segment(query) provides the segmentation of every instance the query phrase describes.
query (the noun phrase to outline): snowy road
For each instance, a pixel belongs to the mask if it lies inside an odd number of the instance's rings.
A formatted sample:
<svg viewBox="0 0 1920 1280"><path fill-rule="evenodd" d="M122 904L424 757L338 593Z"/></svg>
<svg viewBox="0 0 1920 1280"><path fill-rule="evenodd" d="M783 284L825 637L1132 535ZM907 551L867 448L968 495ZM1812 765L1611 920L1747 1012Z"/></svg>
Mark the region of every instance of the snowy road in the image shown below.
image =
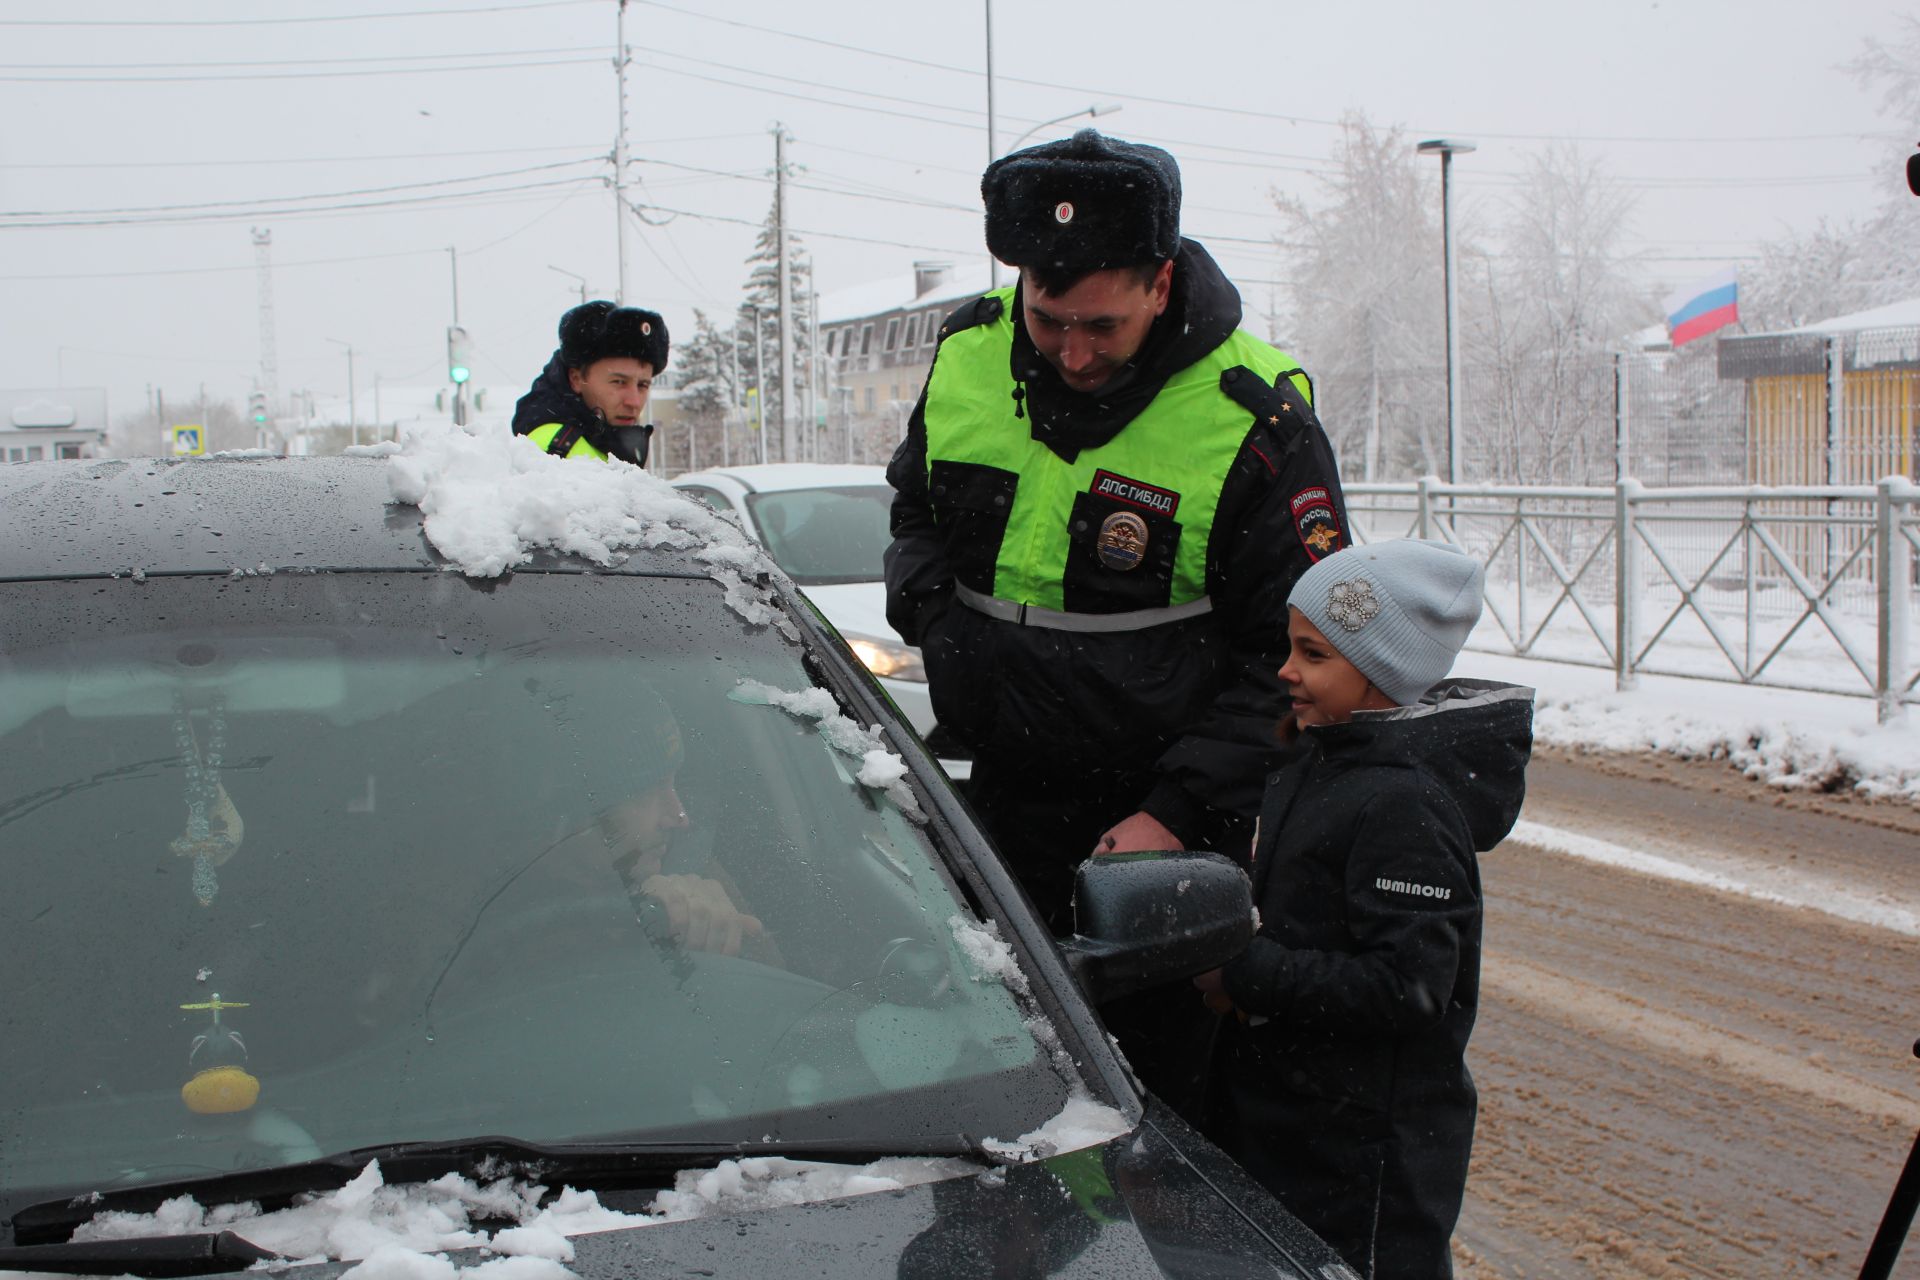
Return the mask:
<svg viewBox="0 0 1920 1280"><path fill-rule="evenodd" d="M1469 1052L1482 1102L1467 1206L1456 1244L1462 1277L1852 1277L1857 1271L1920 1121L1920 1063L1910 1055L1920 1024L1920 818L1913 806L1783 794L1747 782L1722 765L1636 758L1584 759L1541 754L1530 771L1529 801L1518 834L1482 860L1488 904L1481 1018ZM1895 1276L1920 1280L1920 1241L1908 1245Z"/></svg>

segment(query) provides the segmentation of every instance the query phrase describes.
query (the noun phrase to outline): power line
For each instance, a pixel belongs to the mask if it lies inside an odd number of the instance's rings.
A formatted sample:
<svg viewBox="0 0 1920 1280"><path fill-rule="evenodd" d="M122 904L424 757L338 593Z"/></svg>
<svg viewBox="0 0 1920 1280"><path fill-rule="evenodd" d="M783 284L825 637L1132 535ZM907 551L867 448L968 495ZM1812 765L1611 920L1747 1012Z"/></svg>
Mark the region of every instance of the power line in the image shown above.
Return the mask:
<svg viewBox="0 0 1920 1280"><path fill-rule="evenodd" d="M260 209L266 206L380 194L482 181L570 167L585 163L601 163L604 157L590 157L469 176L297 196L271 197L197 203L96 209L35 211L0 210L0 218L54 218L89 217L98 215L164 213L201 210Z"/></svg>
<svg viewBox="0 0 1920 1280"><path fill-rule="evenodd" d="M1454 130L1478 138L1512 141L1560 141L1663 144L1766 143L1897 139L1906 135L1889 133L1841 133L1773 135L1607 135L1511 133L1476 129ZM1219 104L1159 97L1111 87L1097 88L1000 75L998 81L1058 91L1249 117L1283 123L1342 129L1345 120L1224 106ZM909 65L984 80L985 70L946 64L827 39L780 28L728 18L649 0L650 7L682 16ZM1420 129L1420 133L1448 131Z"/></svg>
<svg viewBox="0 0 1920 1280"><path fill-rule="evenodd" d="M950 246L929 245L794 227L788 229L790 235L877 245L948 254L963 255L985 252L982 246L966 249L957 249ZM764 228L764 221L647 204L646 208L656 211L690 217L697 220L747 226L759 229Z"/></svg>
<svg viewBox="0 0 1920 1280"><path fill-rule="evenodd" d="M1131 138L1180 150L1182 162L1322 177L1340 171L1333 161L1302 155L1150 134L1132 133ZM834 83L795 80L791 77L669 53L671 57L768 79L809 84L815 91L810 94L792 93L650 62L654 69L716 84L852 110L898 116L906 113L819 98L818 91L824 89L968 115L979 115L966 108L869 92ZM1624 176L1612 179L1624 186L1649 189L1722 186L1730 189L1860 184L1872 181L1869 177L1833 174L1765 177L1639 178ZM1525 175L1516 171L1479 168L1463 174L1473 186L1514 186L1525 182ZM955 121L908 115L923 122L962 128L978 127ZM1286 160L1299 160L1307 163L1289 164Z"/></svg>
<svg viewBox="0 0 1920 1280"><path fill-rule="evenodd" d="M597 2L595 0L530 0L530 2L454 8L346 14L230 19L150 19L146 20L98 19L63 20L47 19L26 20L0 19L0 27L68 28L127 27L158 28L308 24L423 17L463 16L475 14L546 9Z"/></svg>
<svg viewBox="0 0 1920 1280"><path fill-rule="evenodd" d="M167 69L188 70L346 65L392 62L445 61L473 58L519 58L582 54L604 55L604 50L595 45L560 48L415 54L362 55L334 58L269 59L201 62L59 63L0 64L0 71L110 71Z"/></svg>
<svg viewBox="0 0 1920 1280"><path fill-rule="evenodd" d="M255 264L227 266L151 269L132 271L111 271L0 276L0 282L36 282L90 279L124 279L183 275L224 274L257 271ZM274 262L274 270L315 266L339 265L446 253L444 246L435 248L376 254Z"/></svg>
<svg viewBox="0 0 1920 1280"><path fill-rule="evenodd" d="M0 229L40 229L109 226L221 222L266 216L287 219L328 212L394 208L413 205L462 201L482 196L538 190L583 183L600 183L602 179L592 176L579 176L540 182L462 192L452 192L400 197L389 200L354 202L294 209L264 210L254 207L227 212L208 212L98 217L52 221L0 222Z"/></svg>
<svg viewBox="0 0 1920 1280"><path fill-rule="evenodd" d="M268 72L219 75L130 76L126 75L87 76L44 76L0 73L0 82L12 83L75 84L111 83L177 83L194 84L220 82L330 78L359 78L388 75L408 75L508 70L579 65L601 62L603 57L576 57L572 58L509 62L477 63L472 65L399 68L360 71Z"/></svg>
<svg viewBox="0 0 1920 1280"><path fill-rule="evenodd" d="M322 164L444 159L531 154L578 153L599 144L582 143L577 144L471 150L306 157L272 157L171 161L101 159L86 161L36 162L0 161L0 172L11 170L125 169L130 168L260 167L270 165ZM758 132L650 139L649 145L659 146L759 138Z"/></svg>

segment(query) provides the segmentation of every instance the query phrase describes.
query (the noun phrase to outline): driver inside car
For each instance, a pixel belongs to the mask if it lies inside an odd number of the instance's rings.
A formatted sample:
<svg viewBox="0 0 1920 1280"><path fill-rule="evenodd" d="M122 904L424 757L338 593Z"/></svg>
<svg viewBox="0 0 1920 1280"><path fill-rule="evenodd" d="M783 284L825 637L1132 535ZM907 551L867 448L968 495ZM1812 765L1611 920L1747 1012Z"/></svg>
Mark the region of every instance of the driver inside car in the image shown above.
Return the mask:
<svg viewBox="0 0 1920 1280"><path fill-rule="evenodd" d="M641 921L666 939L691 950L737 956L765 935L762 921L738 908L738 892L715 866L698 867L716 874L700 874L674 859L676 835L693 825L675 784L685 757L680 728L665 700L649 689L635 688L629 707L629 729L618 736L631 755L618 763L625 774L626 797L601 812L595 823L613 866L621 876Z"/></svg>

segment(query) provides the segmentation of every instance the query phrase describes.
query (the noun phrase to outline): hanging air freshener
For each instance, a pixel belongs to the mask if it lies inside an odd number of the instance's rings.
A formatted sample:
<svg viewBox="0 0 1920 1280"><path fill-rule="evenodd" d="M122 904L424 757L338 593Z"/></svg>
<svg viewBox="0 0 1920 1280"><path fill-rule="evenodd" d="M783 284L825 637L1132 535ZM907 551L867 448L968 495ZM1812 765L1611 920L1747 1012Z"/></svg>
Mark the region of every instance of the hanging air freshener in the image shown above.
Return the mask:
<svg viewBox="0 0 1920 1280"><path fill-rule="evenodd" d="M247 1049L238 1031L222 1022L222 1010L249 1008L248 1002L225 1002L217 992L207 1002L180 1005L181 1010L211 1012L211 1025L193 1038L189 1053L189 1067L196 1067L195 1074L182 1086L181 1095L189 1110L200 1115L230 1114L248 1110L257 1102L261 1082L246 1070Z"/></svg>

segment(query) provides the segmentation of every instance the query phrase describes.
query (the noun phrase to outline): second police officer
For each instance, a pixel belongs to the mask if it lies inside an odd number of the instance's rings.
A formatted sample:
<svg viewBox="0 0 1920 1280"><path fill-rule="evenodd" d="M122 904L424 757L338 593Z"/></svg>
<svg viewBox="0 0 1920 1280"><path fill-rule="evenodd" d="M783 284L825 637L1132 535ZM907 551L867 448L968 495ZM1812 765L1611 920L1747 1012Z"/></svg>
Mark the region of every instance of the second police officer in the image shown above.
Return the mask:
<svg viewBox="0 0 1920 1280"><path fill-rule="evenodd" d="M549 453L564 457L614 458L644 467L653 426L644 421L653 381L666 369L669 352L668 331L660 314L596 299L568 310L559 323L559 348L516 406L512 432L527 436Z"/></svg>

